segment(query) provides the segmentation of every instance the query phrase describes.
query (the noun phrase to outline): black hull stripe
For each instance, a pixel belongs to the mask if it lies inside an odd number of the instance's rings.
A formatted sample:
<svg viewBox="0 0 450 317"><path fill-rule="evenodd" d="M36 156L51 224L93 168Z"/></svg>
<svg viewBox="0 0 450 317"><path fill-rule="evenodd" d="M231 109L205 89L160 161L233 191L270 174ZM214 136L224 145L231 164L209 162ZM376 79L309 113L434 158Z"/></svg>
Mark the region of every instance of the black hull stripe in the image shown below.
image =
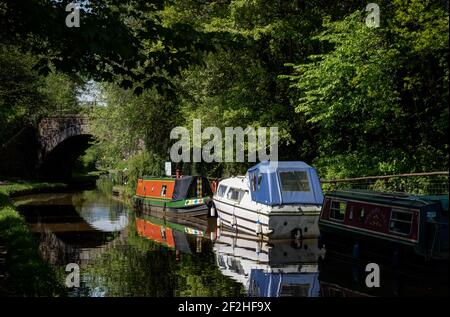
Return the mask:
<svg viewBox="0 0 450 317"><path fill-rule="evenodd" d="M184 214L195 213L204 212L205 214L209 211L207 206L202 207L190 208L180 208L166 207L165 211L163 207L146 203L141 206L143 207L137 207L138 209L143 210L150 209L150 211L165 213L180 214Z"/></svg>
<svg viewBox="0 0 450 317"><path fill-rule="evenodd" d="M208 206L204 204L200 204L196 205L179 207L169 207L167 206L165 207L168 210L182 210L201 209L208 209ZM147 206L163 209L164 207L164 206L152 204L146 201L144 201L143 200L142 205Z"/></svg>

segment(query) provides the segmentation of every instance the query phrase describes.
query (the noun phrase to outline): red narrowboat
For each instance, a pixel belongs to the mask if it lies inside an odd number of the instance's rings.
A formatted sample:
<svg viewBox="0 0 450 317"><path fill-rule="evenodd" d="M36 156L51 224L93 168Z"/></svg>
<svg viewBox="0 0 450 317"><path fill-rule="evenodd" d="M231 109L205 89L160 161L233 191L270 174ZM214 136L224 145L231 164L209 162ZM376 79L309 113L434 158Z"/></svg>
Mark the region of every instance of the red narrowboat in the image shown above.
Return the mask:
<svg viewBox="0 0 450 317"><path fill-rule="evenodd" d="M427 260L432 259L448 259L448 196L415 196L399 193L384 193L362 190L343 190L329 192L325 195L323 207L320 215L319 224L321 238L327 249L331 246L343 247L357 255L361 250L377 250L388 251L392 254L397 254L418 256Z"/></svg>

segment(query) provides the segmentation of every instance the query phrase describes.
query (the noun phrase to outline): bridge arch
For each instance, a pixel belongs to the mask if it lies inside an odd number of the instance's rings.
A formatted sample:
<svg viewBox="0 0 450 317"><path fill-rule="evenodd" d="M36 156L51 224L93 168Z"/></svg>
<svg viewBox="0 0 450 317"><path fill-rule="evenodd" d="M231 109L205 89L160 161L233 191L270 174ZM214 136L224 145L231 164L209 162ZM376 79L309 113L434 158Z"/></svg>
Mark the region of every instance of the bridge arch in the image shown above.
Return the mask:
<svg viewBox="0 0 450 317"><path fill-rule="evenodd" d="M54 148L67 139L74 136L85 135L91 135L88 116L82 115L61 115L59 116L55 116L44 118L41 120L38 126L38 132L41 149L41 155L44 157L54 149Z"/></svg>
<svg viewBox="0 0 450 317"><path fill-rule="evenodd" d="M68 180L71 176L71 170L77 158L83 154L86 149L90 146L93 139L88 116L77 114L68 114L43 118L38 124L32 125L26 125L4 144L0 144L0 178L5 177L38 178L52 180Z"/></svg>
<svg viewBox="0 0 450 317"><path fill-rule="evenodd" d="M39 145L40 147L38 155L38 166L37 170L40 178L56 181L70 179L73 168L76 160L79 156L83 155L87 148L89 148L93 140L89 123L89 117L82 115L59 115L45 118L41 120L37 128Z"/></svg>

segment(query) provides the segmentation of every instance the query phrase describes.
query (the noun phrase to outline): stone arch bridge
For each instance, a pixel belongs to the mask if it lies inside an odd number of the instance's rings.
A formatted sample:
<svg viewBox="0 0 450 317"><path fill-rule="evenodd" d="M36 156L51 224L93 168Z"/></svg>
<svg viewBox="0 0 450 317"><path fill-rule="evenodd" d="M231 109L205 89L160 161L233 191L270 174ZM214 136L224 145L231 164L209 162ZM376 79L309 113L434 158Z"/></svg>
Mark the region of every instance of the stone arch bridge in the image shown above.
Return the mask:
<svg viewBox="0 0 450 317"><path fill-rule="evenodd" d="M63 116L55 116L43 118L38 125L38 138L40 145L40 151L39 155L41 160L43 160L59 145L70 138L85 135L89 136L91 135L89 123L89 119L87 116L79 115L65 115Z"/></svg>
<svg viewBox="0 0 450 317"><path fill-rule="evenodd" d="M86 115L72 114L58 115L44 118L36 125L30 125L23 128L5 144L0 146L0 179L3 177L12 177L35 178L51 180L67 180L71 175L72 169L76 160L90 145L93 140L90 129L89 119Z"/></svg>

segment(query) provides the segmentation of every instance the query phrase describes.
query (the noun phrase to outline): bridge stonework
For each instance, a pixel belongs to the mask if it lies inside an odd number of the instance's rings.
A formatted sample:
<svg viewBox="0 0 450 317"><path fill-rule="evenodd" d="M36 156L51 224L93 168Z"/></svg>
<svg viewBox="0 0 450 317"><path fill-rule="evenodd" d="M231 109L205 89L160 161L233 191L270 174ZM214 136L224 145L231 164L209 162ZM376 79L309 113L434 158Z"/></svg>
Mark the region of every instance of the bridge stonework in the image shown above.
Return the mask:
<svg viewBox="0 0 450 317"><path fill-rule="evenodd" d="M38 126L38 138L40 146L39 161L44 160L47 155L59 144L68 138L79 135L86 135L90 134L89 119L87 116L79 115L68 115L64 116L58 116L48 117L41 120Z"/></svg>
<svg viewBox="0 0 450 317"><path fill-rule="evenodd" d="M48 117L44 118L35 126L30 125L25 127L6 143L0 146L0 180L5 177L36 178L41 178L41 169L43 165L59 145L70 138L80 136L91 136L90 129L89 120L88 116L76 114L68 114ZM72 153L66 152L66 148L58 155L70 157ZM86 138L78 142L87 142ZM64 167L64 161L59 167ZM51 161L50 166L56 162Z"/></svg>

